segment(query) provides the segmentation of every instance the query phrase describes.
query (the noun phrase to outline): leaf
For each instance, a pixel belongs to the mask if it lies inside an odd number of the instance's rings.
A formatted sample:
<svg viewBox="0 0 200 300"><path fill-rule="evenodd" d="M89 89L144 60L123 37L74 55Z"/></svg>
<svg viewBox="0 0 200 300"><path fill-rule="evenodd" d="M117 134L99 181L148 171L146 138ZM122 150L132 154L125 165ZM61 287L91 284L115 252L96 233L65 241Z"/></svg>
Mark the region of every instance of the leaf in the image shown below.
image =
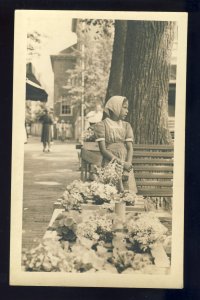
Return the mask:
<svg viewBox="0 0 200 300"><path fill-rule="evenodd" d="M97 254L103 257L104 256L107 254L107 249L105 247L101 246L97 246Z"/></svg>
<svg viewBox="0 0 200 300"><path fill-rule="evenodd" d="M91 248L94 243L94 242L86 238L82 237L81 236L80 243L85 247L87 248L85 249L91 249Z"/></svg>
<svg viewBox="0 0 200 300"><path fill-rule="evenodd" d="M69 217L67 218L65 218L63 225L65 225L67 227L71 227L74 223L74 222L73 218Z"/></svg>
<svg viewBox="0 0 200 300"><path fill-rule="evenodd" d="M50 272L52 269L52 265L48 262L43 262L42 266L44 270L45 271Z"/></svg>

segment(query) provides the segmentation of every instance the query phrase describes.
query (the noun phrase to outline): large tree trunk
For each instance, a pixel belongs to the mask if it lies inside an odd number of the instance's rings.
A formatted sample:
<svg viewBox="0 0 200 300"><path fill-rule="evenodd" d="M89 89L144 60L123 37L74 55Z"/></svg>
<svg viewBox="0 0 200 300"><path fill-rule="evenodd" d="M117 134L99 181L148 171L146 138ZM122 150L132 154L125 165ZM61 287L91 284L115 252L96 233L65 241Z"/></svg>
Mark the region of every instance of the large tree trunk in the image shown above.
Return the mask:
<svg viewBox="0 0 200 300"><path fill-rule="evenodd" d="M127 25L127 21L122 21L116 20L115 23L115 33L114 37L113 48L111 66L109 79L107 91L106 96L106 102L111 96L116 95L121 95L121 90L123 77L124 59L125 46L126 38Z"/></svg>
<svg viewBox="0 0 200 300"><path fill-rule="evenodd" d="M136 143L153 144L166 144L171 143L171 136L168 127L168 96L170 69L170 64L174 34L174 23L161 21L127 21L126 40L123 62L121 66L120 73L123 70L122 82L115 81L115 76L119 74L113 73L114 65L111 71L110 79L108 87L110 97L115 94L126 96L129 100L129 114L128 118L133 128ZM115 51L115 44L114 45L112 66L117 59ZM121 56L119 61L122 61ZM122 45L124 40L123 36Z"/></svg>
<svg viewBox="0 0 200 300"><path fill-rule="evenodd" d="M170 74L170 63L173 43L174 31L174 23L170 22L162 22L158 21L152 22L144 22L146 21L134 22L128 21L127 37L126 44L123 80L122 87L122 94L126 96L130 101L130 109L129 120L133 127L135 136L136 143L166 144L171 142L171 136L168 129L168 94Z"/></svg>

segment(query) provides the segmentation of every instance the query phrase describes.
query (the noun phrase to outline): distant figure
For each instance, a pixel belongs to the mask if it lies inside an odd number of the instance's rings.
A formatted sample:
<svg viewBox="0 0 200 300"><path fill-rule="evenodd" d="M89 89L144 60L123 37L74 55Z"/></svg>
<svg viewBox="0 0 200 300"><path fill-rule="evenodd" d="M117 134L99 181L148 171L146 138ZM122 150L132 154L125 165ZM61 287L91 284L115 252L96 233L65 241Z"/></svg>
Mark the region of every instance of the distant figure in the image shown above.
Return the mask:
<svg viewBox="0 0 200 300"><path fill-rule="evenodd" d="M91 111L86 115L85 120L85 129L87 129L92 126L93 128L93 125L101 121L103 116L103 111L102 106L98 103L97 102L95 110Z"/></svg>
<svg viewBox="0 0 200 300"><path fill-rule="evenodd" d="M58 126L59 135L59 139L63 142L65 141L66 137L66 125L64 120L61 120L61 124L60 122Z"/></svg>
<svg viewBox="0 0 200 300"><path fill-rule="evenodd" d="M54 130L54 134L53 139L57 140L58 138L58 117L55 117L54 120L54 125L53 123Z"/></svg>
<svg viewBox="0 0 200 300"><path fill-rule="evenodd" d="M31 127L29 123L27 122L25 122L26 133L27 135L27 140L29 138L31 131Z"/></svg>
<svg viewBox="0 0 200 300"><path fill-rule="evenodd" d="M66 138L68 139L72 139L72 135L73 137L72 132L72 125L69 120L68 122L67 120L66 127Z"/></svg>
<svg viewBox="0 0 200 300"><path fill-rule="evenodd" d="M42 121L42 128L41 141L43 144L43 152L45 152L47 150L49 153L51 150L52 132L52 128L53 120L52 116L49 115L49 110L47 109L44 110L44 115L41 116L39 120L41 123Z"/></svg>

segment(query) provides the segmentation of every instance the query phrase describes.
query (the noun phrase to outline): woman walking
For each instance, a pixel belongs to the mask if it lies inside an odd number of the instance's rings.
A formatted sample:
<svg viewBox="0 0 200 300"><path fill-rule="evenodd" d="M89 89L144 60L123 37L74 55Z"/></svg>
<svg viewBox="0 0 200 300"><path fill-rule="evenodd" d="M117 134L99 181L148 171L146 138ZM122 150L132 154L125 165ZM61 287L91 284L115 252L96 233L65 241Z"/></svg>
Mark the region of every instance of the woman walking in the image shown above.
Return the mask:
<svg viewBox="0 0 200 300"><path fill-rule="evenodd" d="M44 152L47 150L49 153L51 150L52 135L52 128L53 120L52 116L49 115L49 110L47 109L44 110L44 115L40 117L40 122L42 122L42 128L41 141L43 144L43 152Z"/></svg>

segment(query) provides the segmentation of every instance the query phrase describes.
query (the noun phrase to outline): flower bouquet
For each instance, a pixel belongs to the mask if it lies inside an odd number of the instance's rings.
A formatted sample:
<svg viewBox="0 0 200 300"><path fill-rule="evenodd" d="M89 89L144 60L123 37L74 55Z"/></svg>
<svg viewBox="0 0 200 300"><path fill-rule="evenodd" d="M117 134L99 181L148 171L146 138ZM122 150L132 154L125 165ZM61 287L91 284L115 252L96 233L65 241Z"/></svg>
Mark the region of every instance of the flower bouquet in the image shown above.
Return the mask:
<svg viewBox="0 0 200 300"><path fill-rule="evenodd" d="M37 272L41 271L46 272L58 272L62 271L67 272L73 272L73 265L70 253L68 251L68 243L64 244L60 243L58 238L56 232L54 238L45 240L36 247L30 250L23 250L22 257L22 266L25 271L33 271Z"/></svg>
<svg viewBox="0 0 200 300"><path fill-rule="evenodd" d="M117 196L117 191L116 187L108 184L106 184L99 182L91 182L90 188L91 194L92 192L93 202L95 204L111 203L114 201L116 194Z"/></svg>
<svg viewBox="0 0 200 300"><path fill-rule="evenodd" d="M91 203L95 204L112 203L112 202L117 194L117 190L115 186L112 186L108 184L104 184L100 182L92 181L94 182L83 182L80 180L76 180L66 187L66 189L61 198L60 201L63 207L68 211L72 209L77 210L81 210L81 208L82 204Z"/></svg>
<svg viewBox="0 0 200 300"><path fill-rule="evenodd" d="M57 233L60 238L60 240L62 240L70 242L75 242L77 237L76 233L78 225L78 224L82 222L82 219L79 213L75 211L71 211L68 213L63 212L65 213L60 214L53 224L52 229L57 231Z"/></svg>
<svg viewBox="0 0 200 300"><path fill-rule="evenodd" d="M131 249L135 249L139 252L149 252L151 249L152 245L158 242L163 242L166 237L166 233L168 230L159 220L152 211L148 213L146 213L134 216L130 215L125 225L127 233L127 240L129 244Z"/></svg>
<svg viewBox="0 0 200 300"><path fill-rule="evenodd" d="M83 138L85 142L94 142L95 140L95 136L94 129L90 127L88 129L83 132Z"/></svg>
<svg viewBox="0 0 200 300"><path fill-rule="evenodd" d="M123 168L123 164L121 164L116 160L112 160L112 161L107 164L107 165L101 168L97 167L96 168L96 173L98 177L98 181L102 183L111 185L116 186L119 184L119 180L123 179L122 178Z"/></svg>
<svg viewBox="0 0 200 300"><path fill-rule="evenodd" d="M103 244L106 243L110 243L112 242L113 232L113 221L114 215L109 213L107 213L104 211L98 211L100 212L95 212L88 214L87 215L82 223L78 225L77 234L78 238L81 240L82 238L86 238L92 241L93 241L93 245L100 243L101 246L103 242Z"/></svg>
<svg viewBox="0 0 200 300"><path fill-rule="evenodd" d="M134 251L126 250L120 251L117 249L115 250L114 248L113 252L113 256L109 259L110 263L114 265L118 271L118 273L131 273L137 270L141 270L147 266L153 264L152 256L150 254L144 253L146 254L135 253Z"/></svg>

